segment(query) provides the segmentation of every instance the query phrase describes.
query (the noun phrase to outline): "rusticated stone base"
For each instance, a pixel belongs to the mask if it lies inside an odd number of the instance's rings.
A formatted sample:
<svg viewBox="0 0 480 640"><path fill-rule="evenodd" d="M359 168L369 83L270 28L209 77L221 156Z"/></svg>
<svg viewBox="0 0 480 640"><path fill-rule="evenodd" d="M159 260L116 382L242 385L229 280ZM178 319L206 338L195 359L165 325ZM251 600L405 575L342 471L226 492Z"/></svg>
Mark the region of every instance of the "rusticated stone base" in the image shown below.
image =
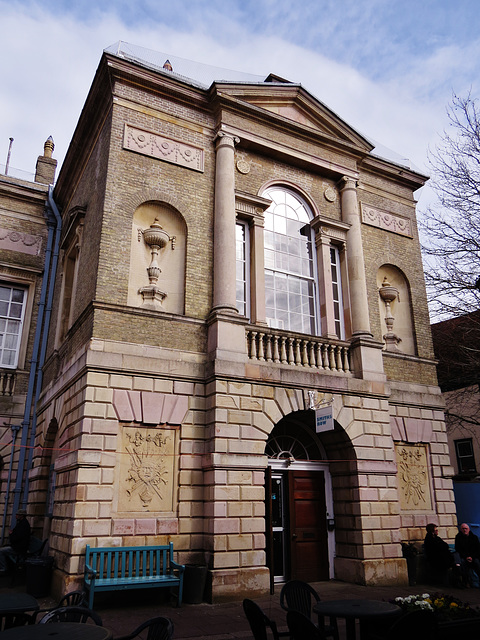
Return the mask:
<svg viewBox="0 0 480 640"><path fill-rule="evenodd" d="M209 571L205 593L205 599L210 603L214 603L237 600L241 600L247 597L252 599L269 593L270 581L269 570L265 567L253 567L255 568L237 569L226 569Z"/></svg>
<svg viewBox="0 0 480 640"><path fill-rule="evenodd" d="M382 586L389 585L408 586L408 579L407 564L405 558L396 558L372 560L360 560L336 557L335 562L335 578L343 581L370 586Z"/></svg>

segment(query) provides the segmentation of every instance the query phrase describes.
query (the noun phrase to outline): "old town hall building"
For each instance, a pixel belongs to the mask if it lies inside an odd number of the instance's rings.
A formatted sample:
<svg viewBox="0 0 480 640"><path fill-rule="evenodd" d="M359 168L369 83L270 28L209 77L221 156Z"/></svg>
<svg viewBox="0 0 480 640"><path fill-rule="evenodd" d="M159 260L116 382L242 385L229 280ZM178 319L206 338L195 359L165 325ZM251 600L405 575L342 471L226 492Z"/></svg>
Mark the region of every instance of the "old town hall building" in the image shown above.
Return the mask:
<svg viewBox="0 0 480 640"><path fill-rule="evenodd" d="M277 77L229 76L213 69L118 42L104 52L52 195L62 221L57 277L34 436L37 447L28 477L31 523L44 532L55 560L54 587L57 592L82 584L85 545L140 545L173 541L178 561L208 566L207 599L213 601L268 591L271 583L291 578L318 581L334 578L365 584L406 584L407 572L400 542L423 539L425 523L435 520L444 539L453 537L456 523L443 406L436 378L413 195L427 179L416 170L376 155L373 145L298 84Z"/></svg>

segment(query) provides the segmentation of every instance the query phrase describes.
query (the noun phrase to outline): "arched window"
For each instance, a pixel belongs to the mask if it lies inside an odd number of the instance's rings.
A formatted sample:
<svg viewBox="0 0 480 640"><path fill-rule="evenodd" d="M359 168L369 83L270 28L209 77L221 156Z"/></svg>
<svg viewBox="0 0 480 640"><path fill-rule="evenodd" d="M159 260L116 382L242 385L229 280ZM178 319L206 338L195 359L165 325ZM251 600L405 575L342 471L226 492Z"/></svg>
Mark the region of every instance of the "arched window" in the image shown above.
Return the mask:
<svg viewBox="0 0 480 640"><path fill-rule="evenodd" d="M265 212L264 250L265 274L266 314L268 326L303 333L316 334L316 296L314 255L310 222L313 217L311 212L301 198L292 191L279 187L271 187L262 196L271 199L272 203Z"/></svg>

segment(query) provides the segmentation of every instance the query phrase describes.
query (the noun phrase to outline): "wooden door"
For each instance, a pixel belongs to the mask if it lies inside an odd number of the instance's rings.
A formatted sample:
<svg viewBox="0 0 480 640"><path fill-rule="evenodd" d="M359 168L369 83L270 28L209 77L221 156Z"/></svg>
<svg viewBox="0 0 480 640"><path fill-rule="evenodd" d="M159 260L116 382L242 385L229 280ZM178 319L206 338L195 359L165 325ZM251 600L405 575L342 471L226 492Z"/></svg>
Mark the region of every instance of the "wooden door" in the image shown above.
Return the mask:
<svg viewBox="0 0 480 640"><path fill-rule="evenodd" d="M309 582L329 579L328 548L325 494L325 480L323 471L292 471L288 472L289 484L290 538L291 578Z"/></svg>

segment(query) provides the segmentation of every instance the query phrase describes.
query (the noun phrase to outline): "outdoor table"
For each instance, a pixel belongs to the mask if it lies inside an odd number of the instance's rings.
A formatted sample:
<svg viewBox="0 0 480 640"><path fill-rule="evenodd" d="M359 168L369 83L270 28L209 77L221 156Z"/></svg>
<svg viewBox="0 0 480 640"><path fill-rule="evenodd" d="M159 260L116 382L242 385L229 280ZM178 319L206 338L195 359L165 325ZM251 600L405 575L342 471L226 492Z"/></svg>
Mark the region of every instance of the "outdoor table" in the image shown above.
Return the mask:
<svg viewBox="0 0 480 640"><path fill-rule="evenodd" d="M2 593L0 596L0 614L11 613L19 613L34 612L39 609L39 605L37 601L33 596L26 593Z"/></svg>
<svg viewBox="0 0 480 640"><path fill-rule="evenodd" d="M29 625L8 629L0 633L2 640L112 640L112 632L108 629L104 627L91 624L81 623L63 622L61 623L53 623Z"/></svg>
<svg viewBox="0 0 480 640"><path fill-rule="evenodd" d="M361 640L366 639L366 627L364 623L379 618L398 615L401 610L397 605L383 601L363 599L346 600L320 601L313 606L313 610L321 616L327 616L335 618L343 618L346 622L346 636L347 640L355 640L356 634L355 623L357 619L360 621L360 636Z"/></svg>

